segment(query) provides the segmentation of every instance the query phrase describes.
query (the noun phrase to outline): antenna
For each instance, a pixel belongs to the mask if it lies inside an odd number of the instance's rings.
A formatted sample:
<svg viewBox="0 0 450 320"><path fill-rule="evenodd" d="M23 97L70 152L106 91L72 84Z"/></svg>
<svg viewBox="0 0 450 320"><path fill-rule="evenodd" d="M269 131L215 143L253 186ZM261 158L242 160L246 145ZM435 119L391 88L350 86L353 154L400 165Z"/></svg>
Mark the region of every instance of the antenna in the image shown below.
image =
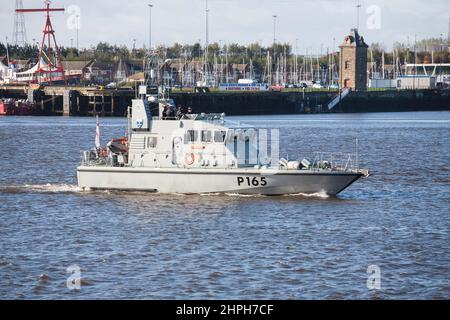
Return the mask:
<svg viewBox="0 0 450 320"><path fill-rule="evenodd" d="M19 46L23 46L28 42L26 30L24 13L23 12L19 12L16 10L23 9L23 1L21 0L16 0L15 3L15 16L14 23L13 40L13 44Z"/></svg>

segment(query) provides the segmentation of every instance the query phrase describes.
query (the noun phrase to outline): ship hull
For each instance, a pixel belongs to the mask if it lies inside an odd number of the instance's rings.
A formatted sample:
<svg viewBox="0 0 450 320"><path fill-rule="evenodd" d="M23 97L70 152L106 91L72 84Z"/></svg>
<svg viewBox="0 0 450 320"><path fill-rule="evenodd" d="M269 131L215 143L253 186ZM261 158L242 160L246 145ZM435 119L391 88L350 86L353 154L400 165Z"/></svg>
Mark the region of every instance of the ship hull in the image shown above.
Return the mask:
<svg viewBox="0 0 450 320"><path fill-rule="evenodd" d="M338 194L362 177L361 173L336 172L292 171L282 170L232 169L228 170L198 169L168 169L117 168L79 167L77 171L78 186L83 189L142 191L165 193L195 194L214 193L226 193L250 195L275 195L298 194L312 194L319 193L333 196Z"/></svg>

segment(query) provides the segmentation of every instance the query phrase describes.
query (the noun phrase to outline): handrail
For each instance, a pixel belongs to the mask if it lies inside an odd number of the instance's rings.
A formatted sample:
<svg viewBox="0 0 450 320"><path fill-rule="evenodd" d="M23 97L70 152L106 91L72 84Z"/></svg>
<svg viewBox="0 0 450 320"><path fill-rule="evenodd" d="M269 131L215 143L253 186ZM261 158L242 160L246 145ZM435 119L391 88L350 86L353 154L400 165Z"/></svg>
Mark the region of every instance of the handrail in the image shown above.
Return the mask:
<svg viewBox="0 0 450 320"><path fill-rule="evenodd" d="M301 170L307 170L315 172L331 171L336 172L348 172L355 173L360 172L366 175L366 170L361 170L357 161L357 155L352 153L345 153L339 152L335 153L331 152L314 152L313 161L308 161L312 164L307 167L301 167ZM100 155L94 150L90 151L83 151L81 159L81 165L88 167L113 167L118 166L117 160L110 156L105 157ZM215 152L201 153L207 157L212 157L224 160L224 165L226 161L223 158L231 157L232 156L225 152L224 153L213 151ZM159 156L169 154L171 153L165 152L152 151L145 154L153 154L157 161L157 165L159 165ZM271 168L276 168L282 170L288 170L288 168L282 165L276 166L273 162ZM240 168L240 166L235 167L225 166L222 168ZM135 159L130 159L132 167ZM174 164L174 167L180 167L180 166ZM238 161L241 159L233 159ZM261 159L258 159L259 164Z"/></svg>

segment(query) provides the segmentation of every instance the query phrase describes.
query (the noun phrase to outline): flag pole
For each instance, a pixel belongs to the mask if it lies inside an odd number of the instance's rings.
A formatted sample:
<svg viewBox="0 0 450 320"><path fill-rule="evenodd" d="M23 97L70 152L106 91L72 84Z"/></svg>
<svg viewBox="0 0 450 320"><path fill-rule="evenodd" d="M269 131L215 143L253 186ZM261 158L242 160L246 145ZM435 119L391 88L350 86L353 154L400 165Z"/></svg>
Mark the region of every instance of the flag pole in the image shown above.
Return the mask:
<svg viewBox="0 0 450 320"><path fill-rule="evenodd" d="M95 142L95 146L97 150L97 151L101 148L100 139L100 134L99 117L97 113L96 118L96 131Z"/></svg>

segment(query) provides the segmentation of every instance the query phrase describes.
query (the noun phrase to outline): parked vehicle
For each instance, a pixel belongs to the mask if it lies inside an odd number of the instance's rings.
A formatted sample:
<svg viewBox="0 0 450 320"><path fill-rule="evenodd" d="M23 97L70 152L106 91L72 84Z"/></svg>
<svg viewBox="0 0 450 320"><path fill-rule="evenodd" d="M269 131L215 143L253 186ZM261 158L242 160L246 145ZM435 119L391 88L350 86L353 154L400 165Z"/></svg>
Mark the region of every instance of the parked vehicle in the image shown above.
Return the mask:
<svg viewBox="0 0 450 320"><path fill-rule="evenodd" d="M314 83L312 86L313 89L323 89L323 88L322 84L318 83Z"/></svg>
<svg viewBox="0 0 450 320"><path fill-rule="evenodd" d="M275 92L281 92L285 89L284 86L271 86L270 89L270 91Z"/></svg>

